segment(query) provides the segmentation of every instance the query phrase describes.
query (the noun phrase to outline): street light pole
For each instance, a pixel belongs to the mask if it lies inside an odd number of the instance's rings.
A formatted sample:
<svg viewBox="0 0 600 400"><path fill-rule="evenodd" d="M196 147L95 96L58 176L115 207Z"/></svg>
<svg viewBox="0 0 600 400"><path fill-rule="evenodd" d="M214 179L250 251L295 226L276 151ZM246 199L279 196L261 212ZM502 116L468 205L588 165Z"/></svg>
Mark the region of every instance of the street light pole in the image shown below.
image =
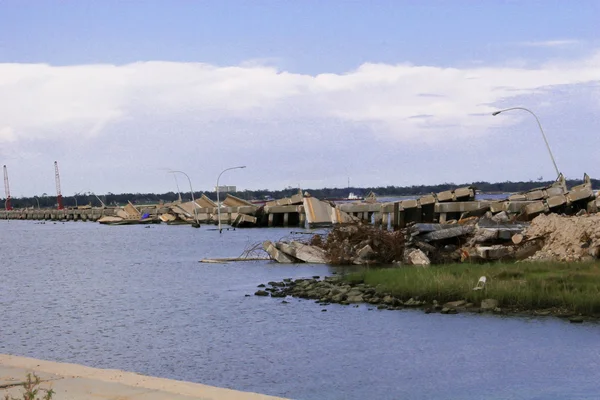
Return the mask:
<svg viewBox="0 0 600 400"><path fill-rule="evenodd" d="M179 170L172 170L174 171L169 171L169 173L180 173L186 176L187 179L190 187L190 191L192 199L192 201L194 205L194 215L196 223L196 227L200 226L198 219L197 209L197 205L195 201L191 180L188 175L184 172Z"/></svg>
<svg viewBox="0 0 600 400"><path fill-rule="evenodd" d="M220 211L221 205L220 207L219 188L219 181L222 174L227 171L235 169L242 169L247 167L245 166L238 166L234 167L228 168L224 170L218 175L216 187L217 196L217 200L218 220L218 225L219 233L222 233L221 222L221 215Z"/></svg>
<svg viewBox="0 0 600 400"><path fill-rule="evenodd" d="M39 200L38 196L34 196L35 200L36 199L38 207L39 210L40 208Z"/></svg>
<svg viewBox="0 0 600 400"><path fill-rule="evenodd" d="M527 112L531 114L535 119L537 123L543 138L548 151L555 169L557 176L560 176L560 173L556 163L548 142L539 120L537 116L530 110L526 108L522 107L512 107L506 109L500 110L491 114L494 116L506 111L515 110L522 110Z"/></svg>
<svg viewBox="0 0 600 400"><path fill-rule="evenodd" d="M173 174L174 180L175 178L176 185L178 192L178 199L181 204L182 202L182 201L180 189L178 185L178 182L175 174Z"/></svg>

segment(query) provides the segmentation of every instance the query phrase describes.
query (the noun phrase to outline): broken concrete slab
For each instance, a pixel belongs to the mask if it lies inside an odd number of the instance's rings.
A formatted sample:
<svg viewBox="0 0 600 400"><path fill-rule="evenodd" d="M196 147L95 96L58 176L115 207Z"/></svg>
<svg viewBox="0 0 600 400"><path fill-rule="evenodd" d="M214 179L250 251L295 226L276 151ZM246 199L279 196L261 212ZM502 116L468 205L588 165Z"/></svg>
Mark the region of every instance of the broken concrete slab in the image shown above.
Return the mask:
<svg viewBox="0 0 600 400"><path fill-rule="evenodd" d="M127 219L140 219L141 217L141 213L135 208L131 202L127 202L129 203L122 209L127 213L128 216Z"/></svg>
<svg viewBox="0 0 600 400"><path fill-rule="evenodd" d="M544 199L546 197L544 191L542 190L534 190L526 193L526 198L528 201L532 201Z"/></svg>
<svg viewBox="0 0 600 400"><path fill-rule="evenodd" d="M443 229L438 231L431 232L421 236L422 240L429 242L429 241L433 241L446 239L463 236L472 233L475 229L475 227L471 225L458 225L447 229Z"/></svg>
<svg viewBox="0 0 600 400"><path fill-rule="evenodd" d="M472 240L473 243L483 243L492 242L498 240L498 230L494 229L490 229L482 228L483 229L478 229L476 230Z"/></svg>
<svg viewBox="0 0 600 400"><path fill-rule="evenodd" d="M306 263L321 264L325 264L327 263L325 251L322 249L317 247L304 244L296 241L289 242L291 243L280 242L276 243L275 247L282 252L291 257L302 261Z"/></svg>
<svg viewBox="0 0 600 400"><path fill-rule="evenodd" d="M589 202L588 203L586 209L588 213L595 213L600 211L600 197Z"/></svg>
<svg viewBox="0 0 600 400"><path fill-rule="evenodd" d="M299 213L303 210L303 206L299 205L273 205L269 206L264 206L264 211L269 214L288 213Z"/></svg>
<svg viewBox="0 0 600 400"><path fill-rule="evenodd" d="M107 224L119 222L123 221L125 219L118 216L105 216L96 221L102 224Z"/></svg>
<svg viewBox="0 0 600 400"><path fill-rule="evenodd" d="M475 196L475 192L473 188L469 186L470 187L464 187L455 189L454 192L454 199L457 201L465 200L469 198L474 198Z"/></svg>
<svg viewBox="0 0 600 400"><path fill-rule="evenodd" d="M427 233L451 228L454 226L452 225L436 223L416 223L411 226L407 229L412 233L417 234Z"/></svg>
<svg viewBox="0 0 600 400"><path fill-rule="evenodd" d="M445 191L438 193L437 194L437 198L438 202L448 202L453 200L454 198L453 194L451 190L447 190L449 191Z"/></svg>
<svg viewBox="0 0 600 400"><path fill-rule="evenodd" d="M405 210L411 208L415 208L419 206L419 204L417 200L415 199L407 199L409 200L405 200L401 201L401 205Z"/></svg>
<svg viewBox="0 0 600 400"><path fill-rule="evenodd" d="M123 219L128 219L129 215L128 213L121 209L119 209L115 211L115 215L120 218Z"/></svg>
<svg viewBox="0 0 600 400"><path fill-rule="evenodd" d="M461 212L474 211L480 209L484 207L489 207L490 203L489 201L464 201L459 202L436 203L434 210L437 213L452 213L456 212L463 213Z"/></svg>
<svg viewBox="0 0 600 400"><path fill-rule="evenodd" d="M512 257L515 251L511 247L502 245L495 245L493 246L477 246L476 249L477 255L481 258L487 260L498 260L506 258Z"/></svg>
<svg viewBox="0 0 600 400"><path fill-rule="evenodd" d="M375 253L371 246L367 244L364 247L357 251L357 256L355 260L352 262L355 264L363 264L367 263L372 259L375 254Z"/></svg>
<svg viewBox="0 0 600 400"><path fill-rule="evenodd" d="M527 201L527 196L524 194L513 194L508 197L508 201Z"/></svg>
<svg viewBox="0 0 600 400"><path fill-rule="evenodd" d="M244 214L238 214L232 223L231 226L235 227L239 227L250 226L256 225L257 219L256 217Z"/></svg>
<svg viewBox="0 0 600 400"><path fill-rule="evenodd" d="M537 201L526 205L524 211L525 215L529 218L531 218L541 213L545 213L549 211L548 207L544 201Z"/></svg>
<svg viewBox="0 0 600 400"><path fill-rule="evenodd" d="M407 265L425 266L429 266L431 264L430 260L427 256L422 250L418 249L407 249L404 255L404 260Z"/></svg>
<svg viewBox="0 0 600 400"><path fill-rule="evenodd" d="M300 262L299 260L279 250L272 242L267 240L268 241L263 242L263 249L267 252L271 259L280 263L292 263L292 264Z"/></svg>
<svg viewBox="0 0 600 400"><path fill-rule="evenodd" d="M213 208L217 207L216 203L206 196L207 195L202 194L202 196L198 199L196 199L196 203L202 208Z"/></svg>
<svg viewBox="0 0 600 400"><path fill-rule="evenodd" d="M424 205L434 204L436 201L436 199L434 195L432 194L428 195L422 196L418 199L419 203L419 204Z"/></svg>
<svg viewBox="0 0 600 400"><path fill-rule="evenodd" d="M510 218L506 212L507 211L500 211L502 212L495 214L497 215L492 216L491 220L498 223L505 223L509 221L511 219Z"/></svg>
<svg viewBox="0 0 600 400"><path fill-rule="evenodd" d="M360 219L349 214L341 210L337 207L336 207L332 209L332 223L334 224L338 224L349 223L358 222Z"/></svg>
<svg viewBox="0 0 600 400"><path fill-rule="evenodd" d="M303 202L304 208L306 215L307 224L309 228L324 227L331 226L332 224L331 218L332 212L332 206L328 203L324 202L312 197L304 197Z"/></svg>
<svg viewBox="0 0 600 400"><path fill-rule="evenodd" d="M267 207L280 206L291 205L295 205L302 204L304 195L300 192L292 196L275 200L269 201L264 205Z"/></svg>
<svg viewBox="0 0 600 400"><path fill-rule="evenodd" d="M567 204L567 198L564 194L559 194L549 197L546 201L547 204L550 209L562 206L566 204Z"/></svg>
<svg viewBox="0 0 600 400"><path fill-rule="evenodd" d="M159 215L159 219L163 222L169 222L174 221L178 218L175 215L167 213L166 213Z"/></svg>
<svg viewBox="0 0 600 400"><path fill-rule="evenodd" d="M237 197L232 195L228 193L225 199L221 201L222 206L229 207L235 207L248 206L257 208L256 207L256 206L250 202Z"/></svg>
<svg viewBox="0 0 600 400"><path fill-rule="evenodd" d="M569 202L573 203L579 201L592 199L594 197L594 193L591 187L586 185L584 187L583 185L579 187L575 187L568 192L566 196Z"/></svg>

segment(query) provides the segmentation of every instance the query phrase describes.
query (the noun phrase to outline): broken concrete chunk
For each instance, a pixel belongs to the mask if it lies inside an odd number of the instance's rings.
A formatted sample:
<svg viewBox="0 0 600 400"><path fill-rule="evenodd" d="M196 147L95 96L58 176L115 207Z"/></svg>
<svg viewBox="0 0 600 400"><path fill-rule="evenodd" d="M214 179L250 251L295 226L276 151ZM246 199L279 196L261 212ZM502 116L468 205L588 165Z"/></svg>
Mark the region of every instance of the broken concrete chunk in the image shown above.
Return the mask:
<svg viewBox="0 0 600 400"><path fill-rule="evenodd" d="M546 205L543 201L536 201L536 202L528 204L525 208L525 213L528 217L532 217L538 214L548 212L548 209Z"/></svg>
<svg viewBox="0 0 600 400"><path fill-rule="evenodd" d="M481 306L479 307L483 310L493 310L498 307L498 301L495 299L485 299L481 301Z"/></svg>
<svg viewBox="0 0 600 400"><path fill-rule="evenodd" d="M438 193L437 196L438 202L443 202L452 201L454 197L452 191L450 190L448 191L446 191Z"/></svg>
<svg viewBox="0 0 600 400"><path fill-rule="evenodd" d="M365 261L370 260L373 256L375 253L371 246L367 244L359 250L358 249L357 255L358 259Z"/></svg>
<svg viewBox="0 0 600 400"><path fill-rule="evenodd" d="M426 266L430 265L431 263L429 259L424 252L419 249L408 249L405 254L405 263L409 265Z"/></svg>
<svg viewBox="0 0 600 400"><path fill-rule="evenodd" d="M567 199L565 195L561 194L547 198L546 202L549 208L553 208L561 206L567 203Z"/></svg>
<svg viewBox="0 0 600 400"><path fill-rule="evenodd" d="M458 188L454 190L454 198L457 200L461 200L469 198L474 198L475 194L475 193L472 187L464 187L462 188Z"/></svg>
<svg viewBox="0 0 600 400"><path fill-rule="evenodd" d="M412 232L417 234L426 233L437 231L450 228L452 227L452 225L435 223L416 223L408 229Z"/></svg>
<svg viewBox="0 0 600 400"><path fill-rule="evenodd" d="M263 242L263 248L269 255L271 259L280 263L297 263L300 261L293 257L278 250L276 246L272 242L267 240L268 241Z"/></svg>
<svg viewBox="0 0 600 400"><path fill-rule="evenodd" d="M576 202L578 201L590 199L594 197L593 189L589 186L585 186L581 185L581 187L574 188L566 194L567 199L571 202Z"/></svg>
<svg viewBox="0 0 600 400"><path fill-rule="evenodd" d="M491 218L492 221L500 223L505 222L509 222L510 219L506 211L502 211L498 213Z"/></svg>
<svg viewBox="0 0 600 400"><path fill-rule="evenodd" d="M541 200L542 199L545 197L544 192L543 190L533 190L531 191L526 193L526 199L529 201Z"/></svg>
<svg viewBox="0 0 600 400"><path fill-rule="evenodd" d="M473 243L484 243L494 241L498 239L498 230L496 229L482 228L476 230L474 235L473 238Z"/></svg>
<svg viewBox="0 0 600 400"><path fill-rule="evenodd" d="M315 246L306 245L299 242L293 241L289 243L281 242L276 243L275 247L282 252L291 257L302 261L308 263L314 263L323 264L327 263L326 258L325 251L322 249Z"/></svg>
<svg viewBox="0 0 600 400"><path fill-rule="evenodd" d="M474 231L475 227L472 225L458 225L450 228L428 233L424 235L420 236L424 241L430 241L441 240L456 237L463 236L468 234Z"/></svg>
<svg viewBox="0 0 600 400"><path fill-rule="evenodd" d="M232 223L231 225L234 227L250 226L255 225L257 221L256 217L244 214L238 214L235 219Z"/></svg>
<svg viewBox="0 0 600 400"><path fill-rule="evenodd" d="M508 258L512 256L514 252L512 248L507 246L499 245L492 246L479 246L476 248L477 254L480 258L488 260L499 260L504 258Z"/></svg>

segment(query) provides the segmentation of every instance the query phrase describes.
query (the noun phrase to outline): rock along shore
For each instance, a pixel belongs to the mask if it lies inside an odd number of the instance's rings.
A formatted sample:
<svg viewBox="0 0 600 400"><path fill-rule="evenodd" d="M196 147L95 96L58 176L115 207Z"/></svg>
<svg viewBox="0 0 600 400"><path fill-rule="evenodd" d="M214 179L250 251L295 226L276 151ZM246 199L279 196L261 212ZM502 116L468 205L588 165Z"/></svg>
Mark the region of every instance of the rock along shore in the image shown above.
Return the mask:
<svg viewBox="0 0 600 400"><path fill-rule="evenodd" d="M421 309L426 313L456 314L462 312L522 315L547 316L551 315L568 319L573 323L579 323L592 318L580 316L566 310L556 309L528 310L516 308L500 308L497 299L483 299L480 304L469 303L460 299L442 304L435 300L429 303L418 298L402 298L381 291L378 287L374 287L361 283L355 283L344 280L341 276L323 277L316 276L306 279L285 279L279 282L272 281L267 284L258 285L259 290L255 291L255 296L267 296L284 299L289 296L304 299L314 300L322 306L333 304L347 305L354 304L365 304L381 310Z"/></svg>

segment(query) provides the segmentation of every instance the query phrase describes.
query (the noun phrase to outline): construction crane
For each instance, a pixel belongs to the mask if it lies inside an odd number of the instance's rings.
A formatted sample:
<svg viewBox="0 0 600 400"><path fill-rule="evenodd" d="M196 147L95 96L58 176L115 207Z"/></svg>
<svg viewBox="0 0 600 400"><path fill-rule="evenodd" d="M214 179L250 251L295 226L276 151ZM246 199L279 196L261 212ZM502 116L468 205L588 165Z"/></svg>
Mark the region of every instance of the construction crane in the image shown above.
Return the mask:
<svg viewBox="0 0 600 400"><path fill-rule="evenodd" d="M62 210L64 209L63 200L61 192L60 181L59 171L57 161L54 162L55 170L55 179L56 183L57 199L57 206L58 210Z"/></svg>
<svg viewBox="0 0 600 400"><path fill-rule="evenodd" d="M9 211L13 209L11 204L11 200L9 184L7 169L6 165L3 166L4 172L4 182L6 199L5 202L5 210Z"/></svg>

